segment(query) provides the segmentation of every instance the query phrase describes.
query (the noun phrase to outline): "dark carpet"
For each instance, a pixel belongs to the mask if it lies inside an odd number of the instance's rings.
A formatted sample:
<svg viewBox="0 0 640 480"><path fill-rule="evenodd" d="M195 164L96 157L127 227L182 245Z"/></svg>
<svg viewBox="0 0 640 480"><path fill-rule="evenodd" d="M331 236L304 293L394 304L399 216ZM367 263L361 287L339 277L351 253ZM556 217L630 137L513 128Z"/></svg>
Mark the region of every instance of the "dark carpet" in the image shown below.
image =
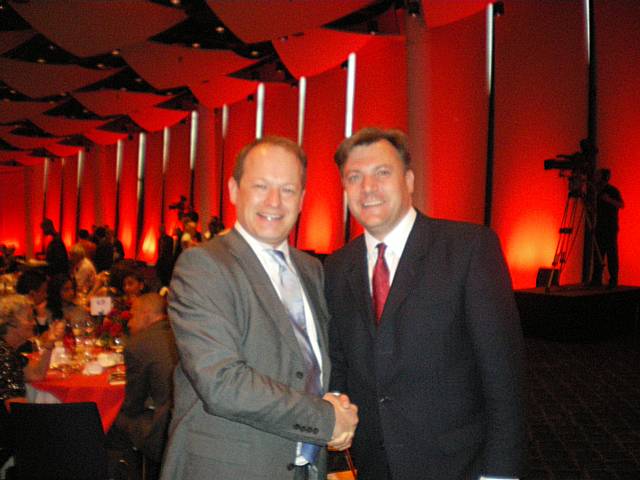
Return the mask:
<svg viewBox="0 0 640 480"><path fill-rule="evenodd" d="M527 366L527 416L529 443L527 480L550 479L554 480L575 479L639 480L640 476L640 345L638 336L628 336L589 343L559 342L530 337L526 338Z"/></svg>

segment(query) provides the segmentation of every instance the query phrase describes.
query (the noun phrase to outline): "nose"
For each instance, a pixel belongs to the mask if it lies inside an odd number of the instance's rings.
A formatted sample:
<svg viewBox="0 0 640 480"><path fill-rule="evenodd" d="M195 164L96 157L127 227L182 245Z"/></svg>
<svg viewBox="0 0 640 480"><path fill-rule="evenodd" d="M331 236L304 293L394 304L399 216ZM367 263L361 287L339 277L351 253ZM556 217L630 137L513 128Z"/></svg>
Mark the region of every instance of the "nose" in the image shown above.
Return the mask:
<svg viewBox="0 0 640 480"><path fill-rule="evenodd" d="M274 187L269 189L265 200L266 204L270 206L279 206L281 202L280 190L279 189Z"/></svg>
<svg viewBox="0 0 640 480"><path fill-rule="evenodd" d="M374 176L372 175L364 175L363 178L362 183L362 187L365 192L370 192L376 190L377 186L376 180Z"/></svg>

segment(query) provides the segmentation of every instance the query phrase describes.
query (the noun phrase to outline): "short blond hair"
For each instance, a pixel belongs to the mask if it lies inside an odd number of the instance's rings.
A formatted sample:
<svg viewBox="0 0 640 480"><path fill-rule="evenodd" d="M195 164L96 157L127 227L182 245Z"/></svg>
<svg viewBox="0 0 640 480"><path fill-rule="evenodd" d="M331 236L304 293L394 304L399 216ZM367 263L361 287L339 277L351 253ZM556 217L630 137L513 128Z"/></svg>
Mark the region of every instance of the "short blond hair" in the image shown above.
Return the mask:
<svg viewBox="0 0 640 480"><path fill-rule="evenodd" d="M19 313L33 309L34 305L32 301L27 296L18 294L11 294L11 295L0 297L0 338L3 338L6 334L9 327L16 327L16 322L15 321Z"/></svg>

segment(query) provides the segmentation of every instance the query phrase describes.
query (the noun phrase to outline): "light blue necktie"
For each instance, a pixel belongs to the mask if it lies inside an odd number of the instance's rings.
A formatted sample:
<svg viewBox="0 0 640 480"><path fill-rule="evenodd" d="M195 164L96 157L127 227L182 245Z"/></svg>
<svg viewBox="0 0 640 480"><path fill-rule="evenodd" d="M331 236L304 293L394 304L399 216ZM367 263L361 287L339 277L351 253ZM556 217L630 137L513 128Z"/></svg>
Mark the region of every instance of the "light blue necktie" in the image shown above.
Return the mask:
<svg viewBox="0 0 640 480"><path fill-rule="evenodd" d="M320 396L322 393L321 374L319 365L308 336L306 325L302 288L298 276L289 266L282 251L271 249L267 250L276 261L279 268L279 289L283 304L287 308L293 329L304 359L306 374L305 392ZM314 463L320 450L320 446L308 443L302 443L301 454L309 463Z"/></svg>

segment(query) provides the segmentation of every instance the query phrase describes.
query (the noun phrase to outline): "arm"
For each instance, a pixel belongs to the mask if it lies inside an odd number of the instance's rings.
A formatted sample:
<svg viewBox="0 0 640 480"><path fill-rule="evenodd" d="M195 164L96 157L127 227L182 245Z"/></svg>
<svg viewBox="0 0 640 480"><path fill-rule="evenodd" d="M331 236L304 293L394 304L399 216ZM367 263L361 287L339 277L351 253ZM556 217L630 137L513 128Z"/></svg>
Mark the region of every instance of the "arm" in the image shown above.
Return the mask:
<svg viewBox="0 0 640 480"><path fill-rule="evenodd" d="M297 391L275 376L280 370L292 367L268 359L276 359L276 352L282 348L281 339L261 336L261 324L268 321L261 311L250 310L252 299L242 298L251 288L242 272L214 259L201 248L184 251L176 266L171 286L169 311L183 370L202 402L206 412L296 441L327 443L332 437L335 420L334 407L320 398ZM249 363L247 355L258 352L262 354L264 366ZM318 426L315 434L294 427L302 424ZM261 369L271 373L266 375Z"/></svg>
<svg viewBox="0 0 640 480"><path fill-rule="evenodd" d="M484 475L518 476L521 467L525 445L523 394L523 340L509 274L496 235L488 230L482 230L473 243L465 293L465 313L482 382L482 389L487 417L487 430L484 454Z"/></svg>
<svg viewBox="0 0 640 480"><path fill-rule="evenodd" d="M43 379L46 375L47 370L49 366L52 351L55 341L62 339L64 333L65 323L64 321L58 321L51 325L51 327L40 337L40 341L42 349L39 356L36 360L29 360L28 364L24 367L24 373L25 381L29 382Z"/></svg>

